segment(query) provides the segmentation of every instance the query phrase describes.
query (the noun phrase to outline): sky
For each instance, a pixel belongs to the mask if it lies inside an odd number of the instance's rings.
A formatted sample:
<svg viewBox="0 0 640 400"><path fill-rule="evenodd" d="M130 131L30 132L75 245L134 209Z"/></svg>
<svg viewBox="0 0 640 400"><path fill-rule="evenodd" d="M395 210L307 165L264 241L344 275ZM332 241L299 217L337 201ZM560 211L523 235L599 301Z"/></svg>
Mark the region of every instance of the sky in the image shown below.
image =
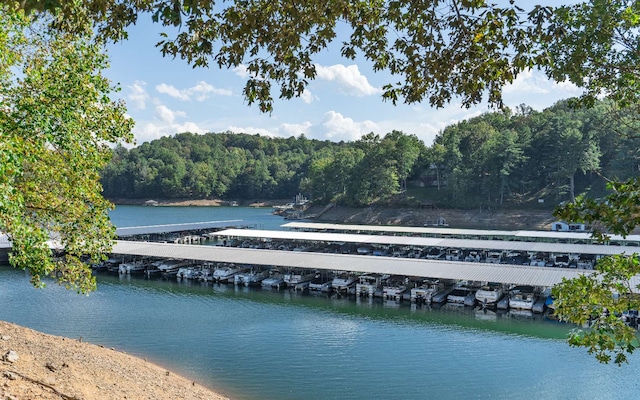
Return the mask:
<svg viewBox="0 0 640 400"><path fill-rule="evenodd" d="M214 63L208 68L192 68L186 61L163 56L155 45L159 40L160 27L150 22L150 15L140 15L138 25L129 28L129 40L108 46L111 67L104 74L122 89L116 95L126 101L128 113L136 122L133 132L137 144L187 131L194 133L221 132L228 131L277 137L286 137L304 135L308 138L337 141L353 141L370 132L383 136L393 130L415 135L427 145L431 145L436 135L447 126L492 110L485 104L467 109L454 100L442 109L432 108L427 102L409 105L383 102L381 87L390 81L388 75L374 72L366 60L354 61L340 58L339 49L323 51L316 60L317 76L300 98L278 100L278 92L274 93L274 111L270 114L261 113L256 104L249 106L241 93L247 78L242 67L231 70L219 69ZM524 103L536 110L542 110L563 99L578 95L580 91L570 83L552 83L539 71L526 71L503 90L504 104L512 108Z"/></svg>

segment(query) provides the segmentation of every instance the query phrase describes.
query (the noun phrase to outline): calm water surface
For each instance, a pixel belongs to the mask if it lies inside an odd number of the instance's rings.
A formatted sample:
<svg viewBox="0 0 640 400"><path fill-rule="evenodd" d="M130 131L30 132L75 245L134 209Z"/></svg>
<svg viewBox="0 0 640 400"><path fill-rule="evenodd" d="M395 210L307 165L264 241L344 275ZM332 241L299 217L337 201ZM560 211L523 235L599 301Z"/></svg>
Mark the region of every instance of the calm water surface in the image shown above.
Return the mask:
<svg viewBox="0 0 640 400"><path fill-rule="evenodd" d="M128 279L105 275L98 276L99 289L88 296L81 296L53 285L44 290L32 289L24 272L0 267L0 318L49 333L77 338L115 348L149 359L236 399L457 399L461 398L494 399L636 399L640 388L637 374L640 357L632 357L631 364L622 368L598 364L582 350L569 348L563 340L571 327L525 314L500 314L447 306L435 309L334 297L295 294L287 291L255 290L225 286L180 283L162 280ZM199 220L172 221L163 219L142 224L195 222ZM120 215L112 219L134 220L133 216ZM216 214L198 221L221 219ZM130 209L138 215L143 207Z"/></svg>

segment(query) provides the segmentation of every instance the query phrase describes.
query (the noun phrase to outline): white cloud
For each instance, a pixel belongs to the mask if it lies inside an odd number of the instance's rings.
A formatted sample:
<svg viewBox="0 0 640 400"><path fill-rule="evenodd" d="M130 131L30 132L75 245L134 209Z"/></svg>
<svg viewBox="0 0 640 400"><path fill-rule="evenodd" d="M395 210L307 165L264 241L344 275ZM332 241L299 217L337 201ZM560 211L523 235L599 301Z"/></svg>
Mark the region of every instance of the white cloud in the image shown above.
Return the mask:
<svg viewBox="0 0 640 400"><path fill-rule="evenodd" d="M558 83L549 79L541 71L533 70L528 70L520 73L513 83L505 86L503 90L505 104L513 108L521 104L526 104L537 110L541 110L551 105L560 100L580 95L581 89L569 82L564 82Z"/></svg>
<svg viewBox="0 0 640 400"><path fill-rule="evenodd" d="M375 87L370 84L365 76L361 74L357 65L353 65L345 66L341 64L335 64L335 65L324 67L326 66L316 65L317 79L328 80L326 81L336 82L343 93L356 96L366 96L380 93L380 89Z"/></svg>
<svg viewBox="0 0 640 400"><path fill-rule="evenodd" d="M531 70L525 70L519 74L515 80L510 84L504 86L503 93L506 94L516 93L529 94L545 94L550 92L550 83L548 79L542 75Z"/></svg>
<svg viewBox="0 0 640 400"><path fill-rule="evenodd" d="M176 117L186 117L186 113L182 111L174 111L170 109L166 106L161 104L156 106L156 115L160 121L165 122L171 124L175 122Z"/></svg>
<svg viewBox="0 0 640 400"><path fill-rule="evenodd" d="M300 96L300 98L304 103L309 104L315 99L315 96L307 89L306 88Z"/></svg>
<svg viewBox="0 0 640 400"><path fill-rule="evenodd" d="M134 138L135 136L136 145L157 139L164 136L171 136L181 132L204 133L208 131L193 121L181 121L188 116L184 111L180 111L172 110L162 103L155 106L155 112L153 120L149 121L138 121L133 130Z"/></svg>
<svg viewBox="0 0 640 400"><path fill-rule="evenodd" d="M320 127L314 127L312 136L318 139L328 139L334 141L338 141L342 140L349 141L357 140L369 132L380 132L380 127L374 122L369 120L357 122L350 118L346 117L339 113L334 111L329 111L324 114L323 122Z"/></svg>
<svg viewBox="0 0 640 400"><path fill-rule="evenodd" d="M303 133L304 133L306 137L308 130L314 125L311 122L307 121L299 124L285 123L281 124L278 130L281 136L287 137L296 136L296 137Z"/></svg>
<svg viewBox="0 0 640 400"><path fill-rule="evenodd" d="M180 90L171 85L170 85L163 83L156 86L156 90L160 93L170 95L168 96L184 101L190 100L186 93L181 92Z"/></svg>
<svg viewBox="0 0 640 400"><path fill-rule="evenodd" d="M205 133L206 131L193 122L189 122L169 124L157 121L150 121L141 124L137 124L133 131L135 137L136 145L140 145L144 142L155 140L165 136L171 136L177 133L188 131L194 133Z"/></svg>
<svg viewBox="0 0 640 400"><path fill-rule="evenodd" d="M246 65L242 64L240 64L240 65L233 68L233 72L238 76L244 79L248 77L249 75Z"/></svg>
<svg viewBox="0 0 640 400"><path fill-rule="evenodd" d="M223 96L232 96L232 90L217 88L204 81L200 81L195 86L182 90L178 89L172 85L162 83L156 86L156 90L160 93L165 94L182 101L190 101L195 99L197 101L204 101L212 94Z"/></svg>
<svg viewBox="0 0 640 400"><path fill-rule="evenodd" d="M135 81L133 85L128 86L130 92L127 97L128 101L132 104L135 110L144 110L146 107L146 101L149 100L149 96L145 88L147 82L141 81Z"/></svg>
<svg viewBox="0 0 640 400"><path fill-rule="evenodd" d="M262 136L279 136L268 129L264 128L259 128L248 126L250 127L243 127L231 125L226 129L235 133L244 133L253 135L258 134Z"/></svg>

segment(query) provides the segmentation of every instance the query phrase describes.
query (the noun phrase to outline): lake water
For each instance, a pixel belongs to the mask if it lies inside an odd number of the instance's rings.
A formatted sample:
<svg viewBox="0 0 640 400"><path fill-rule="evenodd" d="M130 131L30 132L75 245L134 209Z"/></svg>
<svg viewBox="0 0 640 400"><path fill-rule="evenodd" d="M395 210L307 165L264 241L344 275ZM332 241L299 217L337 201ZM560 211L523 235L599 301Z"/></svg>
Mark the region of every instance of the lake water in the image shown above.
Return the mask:
<svg viewBox="0 0 640 400"><path fill-rule="evenodd" d="M428 308L376 301L358 301L354 299L206 284L99 275L97 292L83 297L52 284L45 290L32 289L24 272L0 267L0 318L48 333L75 338L119 349L155 362L236 399L451 399L455 398L500 399L621 399L636 398L640 389L637 374L640 357L631 356L631 364L623 367L599 364L583 350L570 348L563 339L572 327L529 314L510 313L498 314L461 307ZM221 208L166 208L118 207L112 215L113 221L120 226L240 219L267 229L275 229L284 220L270 215L269 209Z"/></svg>

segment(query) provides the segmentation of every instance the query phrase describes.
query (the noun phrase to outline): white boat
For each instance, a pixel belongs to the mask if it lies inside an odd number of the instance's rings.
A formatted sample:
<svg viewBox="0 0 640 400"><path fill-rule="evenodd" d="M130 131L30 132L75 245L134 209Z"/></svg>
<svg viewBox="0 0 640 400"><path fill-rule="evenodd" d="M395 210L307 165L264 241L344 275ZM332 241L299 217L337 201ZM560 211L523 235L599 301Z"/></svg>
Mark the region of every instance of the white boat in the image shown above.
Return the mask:
<svg viewBox="0 0 640 400"><path fill-rule="evenodd" d="M205 274L204 269L205 269L203 265L197 265L195 266L183 267L179 268L178 272L176 276L177 279L183 279L192 280L200 279ZM209 271L207 268L207 273Z"/></svg>
<svg viewBox="0 0 640 400"><path fill-rule="evenodd" d="M374 297L378 291L382 288L381 281L382 283L382 276L379 274L364 274L359 276L355 286L356 290L355 292L357 296L362 297Z"/></svg>
<svg viewBox="0 0 640 400"><path fill-rule="evenodd" d="M269 271L265 270L257 269L252 269L249 271L237 273L234 277L234 285L250 287L254 286L260 286L262 281L269 276Z"/></svg>
<svg viewBox="0 0 640 400"><path fill-rule="evenodd" d="M280 270L276 269L269 270L269 275L261 283L262 288L274 288L278 289L283 288L287 285L284 280L284 274L282 274Z"/></svg>
<svg viewBox="0 0 640 400"><path fill-rule="evenodd" d="M509 306L511 309L522 310L532 310L534 304L536 299L534 288L531 286L515 286L509 290Z"/></svg>
<svg viewBox="0 0 640 400"><path fill-rule="evenodd" d="M287 285L287 286L296 290L301 290L305 288L304 286L308 286L308 282L314 279L315 275L316 275L314 271L310 272L307 270L298 269L294 269L284 274L284 281Z"/></svg>
<svg viewBox="0 0 640 400"><path fill-rule="evenodd" d="M165 277L175 277L179 269L189 264L187 261L176 259L167 259L165 260L161 260L153 263L157 270Z"/></svg>
<svg viewBox="0 0 640 400"><path fill-rule="evenodd" d="M486 257L485 262L490 263L500 263L502 259L502 252L498 251L488 251Z"/></svg>
<svg viewBox="0 0 640 400"><path fill-rule="evenodd" d="M465 262L480 262L481 260L481 252L477 250L470 250L467 254L464 259Z"/></svg>
<svg viewBox="0 0 640 400"><path fill-rule="evenodd" d="M333 278L332 282L332 286L335 291L339 293L348 293L350 289L355 288L356 283L358 278L354 273L341 272Z"/></svg>
<svg viewBox="0 0 640 400"><path fill-rule="evenodd" d="M119 273L124 274L133 274L144 273L146 266L146 262L143 260L134 260L136 261L131 261L123 263L119 265Z"/></svg>
<svg viewBox="0 0 640 400"><path fill-rule="evenodd" d="M447 249L445 253L445 259L448 261L462 261L463 259L463 255L462 250L458 249Z"/></svg>
<svg viewBox="0 0 640 400"><path fill-rule="evenodd" d="M214 281L220 283L224 283L233 282L235 275L238 273L246 271L247 269L246 267L242 267L231 264L232 265L227 265L219 267L214 271L212 277Z"/></svg>
<svg viewBox="0 0 640 400"><path fill-rule="evenodd" d="M580 254L576 260L576 267L579 269L593 270L595 265L596 260L596 256L595 255L585 254Z"/></svg>
<svg viewBox="0 0 640 400"><path fill-rule="evenodd" d="M446 288L444 284L438 280L433 281L424 281L422 284L411 289L410 296L411 302L418 304L430 304L433 302L439 303L445 300L447 295L454 289L452 287ZM439 294L439 296L435 295Z"/></svg>
<svg viewBox="0 0 640 400"><path fill-rule="evenodd" d="M496 306L499 300L504 296L504 292L501 284L492 283L485 285L481 286L475 293L475 298L477 303L484 308Z"/></svg>
<svg viewBox="0 0 640 400"><path fill-rule="evenodd" d="M400 277L391 277L384 282L382 286L383 294L383 299L397 301L401 301L403 294L407 291L408 287Z"/></svg>
<svg viewBox="0 0 640 400"><path fill-rule="evenodd" d="M531 255L529 266L539 266L543 267L546 265L547 259L546 255L543 253L536 253Z"/></svg>
<svg viewBox="0 0 640 400"><path fill-rule="evenodd" d="M557 267L564 268L568 268L570 263L573 259L569 254L563 253L561 254L557 254L555 257L555 266Z"/></svg>
<svg viewBox="0 0 640 400"><path fill-rule="evenodd" d="M313 280L309 281L309 290L311 291L322 292L327 293L332 291L332 278L325 274L317 272Z"/></svg>

